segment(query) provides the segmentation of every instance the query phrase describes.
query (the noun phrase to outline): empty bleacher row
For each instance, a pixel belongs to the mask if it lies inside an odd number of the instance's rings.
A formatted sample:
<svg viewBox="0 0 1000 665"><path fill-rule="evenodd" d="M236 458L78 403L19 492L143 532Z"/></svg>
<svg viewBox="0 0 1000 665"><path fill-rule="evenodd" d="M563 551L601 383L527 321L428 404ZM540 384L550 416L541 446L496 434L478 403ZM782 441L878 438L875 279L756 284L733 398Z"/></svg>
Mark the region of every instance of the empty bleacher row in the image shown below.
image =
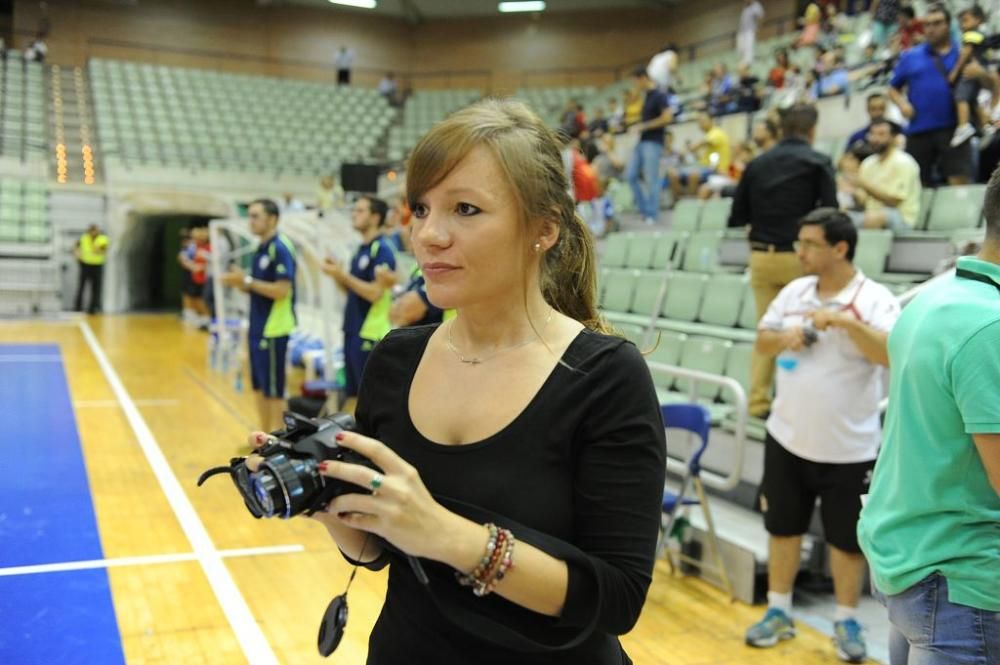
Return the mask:
<svg viewBox="0 0 1000 665"><path fill-rule="evenodd" d="M49 193L46 183L41 180L30 180L5 177L0 184L0 243L49 243L52 235L49 213Z"/></svg>
<svg viewBox="0 0 1000 665"><path fill-rule="evenodd" d="M403 112L401 125L393 127L389 130L388 145L388 158L392 161L401 161L423 135L435 124L452 112L469 104L483 96L479 90L471 89L453 89L451 90L439 90L417 91L407 100Z"/></svg>
<svg viewBox="0 0 1000 665"><path fill-rule="evenodd" d="M98 59L92 59L88 66L99 136L107 164L131 168L147 166L214 171L247 171L311 176L336 170L342 162L373 160L395 112L377 90L275 78Z"/></svg>
<svg viewBox="0 0 1000 665"><path fill-rule="evenodd" d="M22 161L43 161L46 156L46 107L43 66L35 62L25 62L19 52L11 51L0 63L0 156L13 158Z"/></svg>

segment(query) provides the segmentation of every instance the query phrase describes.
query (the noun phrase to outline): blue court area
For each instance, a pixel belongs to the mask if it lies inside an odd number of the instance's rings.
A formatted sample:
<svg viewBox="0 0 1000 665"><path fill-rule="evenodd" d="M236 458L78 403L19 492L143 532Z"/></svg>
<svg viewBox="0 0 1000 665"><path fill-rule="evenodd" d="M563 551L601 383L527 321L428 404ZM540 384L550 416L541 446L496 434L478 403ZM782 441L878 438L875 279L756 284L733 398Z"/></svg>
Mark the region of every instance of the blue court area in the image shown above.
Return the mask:
<svg viewBox="0 0 1000 665"><path fill-rule="evenodd" d="M8 575L12 567L103 559L103 555L73 409L59 348L54 345L0 345L0 419L7 431L0 438L0 640L0 663L7 665L61 663L125 663L106 569Z"/></svg>

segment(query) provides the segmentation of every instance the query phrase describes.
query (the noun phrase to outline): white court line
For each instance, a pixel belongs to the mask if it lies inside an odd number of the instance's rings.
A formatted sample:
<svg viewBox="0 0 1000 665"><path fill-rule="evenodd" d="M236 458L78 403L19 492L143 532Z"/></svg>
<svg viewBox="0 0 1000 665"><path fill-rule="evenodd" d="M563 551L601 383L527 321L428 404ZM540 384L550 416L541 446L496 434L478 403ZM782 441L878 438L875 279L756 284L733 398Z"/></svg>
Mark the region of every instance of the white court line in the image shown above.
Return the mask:
<svg viewBox="0 0 1000 665"><path fill-rule="evenodd" d="M277 665L278 661L224 563L210 536L165 458L153 435L111 364L87 322L81 319L78 325L123 410L150 465L170 505L193 548L195 554L250 665Z"/></svg>
<svg viewBox="0 0 1000 665"><path fill-rule="evenodd" d="M73 402L74 408L119 408L121 405L118 400L77 400ZM176 406L180 404L180 401L176 399L134 399L133 401L136 406L143 407L168 406Z"/></svg>
<svg viewBox="0 0 1000 665"><path fill-rule="evenodd" d="M165 564L193 561L197 561L199 557L194 553L176 553L174 554L152 555L66 562L0 568L0 577L31 574L63 572L94 569ZM224 558L281 554L304 552L303 545L278 546L225 550L218 551L219 555Z"/></svg>
<svg viewBox="0 0 1000 665"><path fill-rule="evenodd" d="M46 362L62 362L61 355L45 354L4 354L0 356L0 363L9 363Z"/></svg>

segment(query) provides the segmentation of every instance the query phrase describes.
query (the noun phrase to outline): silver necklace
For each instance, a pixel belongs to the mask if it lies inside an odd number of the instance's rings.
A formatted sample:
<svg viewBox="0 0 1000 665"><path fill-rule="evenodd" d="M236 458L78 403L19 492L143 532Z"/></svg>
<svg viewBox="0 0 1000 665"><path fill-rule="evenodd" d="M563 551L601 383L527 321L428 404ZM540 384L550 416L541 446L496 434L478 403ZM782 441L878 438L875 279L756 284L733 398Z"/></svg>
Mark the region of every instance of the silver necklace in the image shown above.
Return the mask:
<svg viewBox="0 0 1000 665"><path fill-rule="evenodd" d="M487 356L479 357L467 357L462 354L453 343L452 334L453 322L448 325L446 342L449 349L461 363L475 365L481 364L503 353L511 351L525 346L537 340L537 336L497 350ZM546 329L551 320L554 309L551 308L540 333Z"/></svg>

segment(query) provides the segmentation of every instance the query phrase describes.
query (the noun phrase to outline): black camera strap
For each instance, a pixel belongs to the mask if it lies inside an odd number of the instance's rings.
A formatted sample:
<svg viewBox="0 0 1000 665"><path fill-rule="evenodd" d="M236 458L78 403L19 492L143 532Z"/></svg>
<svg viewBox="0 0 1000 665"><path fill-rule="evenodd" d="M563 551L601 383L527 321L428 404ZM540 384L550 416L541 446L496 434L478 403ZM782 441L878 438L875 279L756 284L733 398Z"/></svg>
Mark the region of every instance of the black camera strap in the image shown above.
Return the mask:
<svg viewBox="0 0 1000 665"><path fill-rule="evenodd" d="M977 272L962 268L956 268L956 276L960 278L976 281L992 285L1000 291L1000 283L986 275Z"/></svg>

